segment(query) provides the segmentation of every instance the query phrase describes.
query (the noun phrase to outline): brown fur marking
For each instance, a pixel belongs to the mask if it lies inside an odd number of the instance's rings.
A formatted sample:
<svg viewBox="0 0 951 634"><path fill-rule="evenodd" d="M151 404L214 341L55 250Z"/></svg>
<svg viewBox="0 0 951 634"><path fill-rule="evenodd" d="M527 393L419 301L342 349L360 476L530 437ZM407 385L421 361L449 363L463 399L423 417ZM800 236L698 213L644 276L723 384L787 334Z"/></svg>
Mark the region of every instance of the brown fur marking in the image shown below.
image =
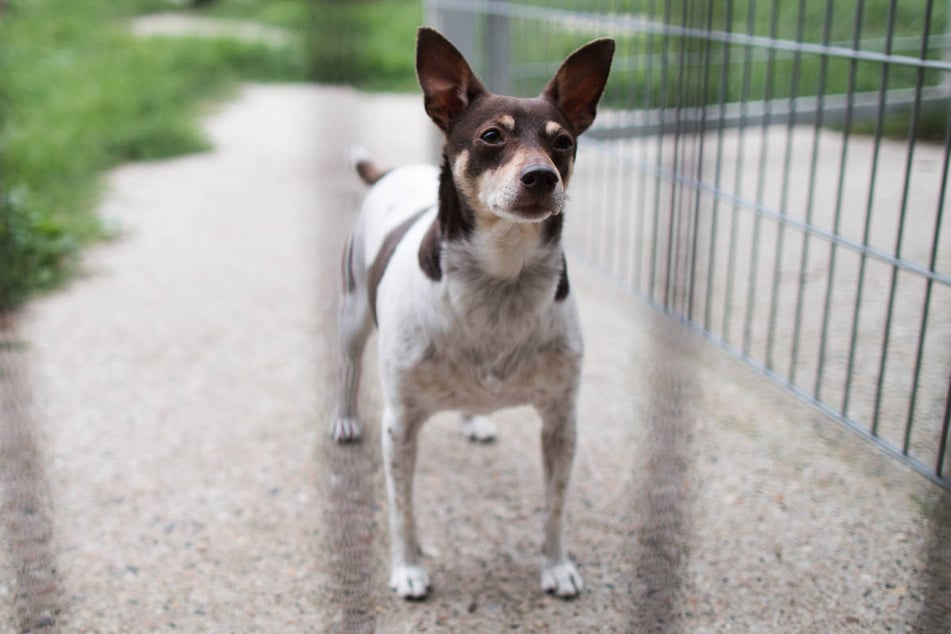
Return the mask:
<svg viewBox="0 0 951 634"><path fill-rule="evenodd" d="M388 233L368 272L368 287L369 305L374 324L377 324L376 300L378 287L387 266L398 245L407 232L428 209L428 208L419 211L403 222Z"/></svg>

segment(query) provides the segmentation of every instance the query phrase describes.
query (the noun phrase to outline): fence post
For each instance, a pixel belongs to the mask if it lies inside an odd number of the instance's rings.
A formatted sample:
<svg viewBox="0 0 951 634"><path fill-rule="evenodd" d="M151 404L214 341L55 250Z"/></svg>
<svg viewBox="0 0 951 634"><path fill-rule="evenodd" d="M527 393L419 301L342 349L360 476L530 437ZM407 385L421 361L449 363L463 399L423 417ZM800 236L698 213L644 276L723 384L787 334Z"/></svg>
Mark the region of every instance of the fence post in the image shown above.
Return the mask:
<svg viewBox="0 0 951 634"><path fill-rule="evenodd" d="M438 2L428 2L428 17L431 25L445 35L463 55L470 62L477 60L476 33L477 14L473 10L440 8Z"/></svg>
<svg viewBox="0 0 951 634"><path fill-rule="evenodd" d="M449 9L441 7L439 1L430 0L426 1L426 12L425 16L428 24L443 33L470 62L475 64L477 60L476 34L477 14L475 10ZM435 161L439 162L444 139L441 132L432 126L431 131L431 146L432 156Z"/></svg>
<svg viewBox="0 0 951 634"><path fill-rule="evenodd" d="M951 0L946 0L945 25L943 43L943 60L951 64ZM951 97L951 71L942 71L943 75L941 83L944 89L944 93L946 97Z"/></svg>
<svg viewBox="0 0 951 634"><path fill-rule="evenodd" d="M487 54L487 80L490 90L499 94L511 94L511 87L509 51L510 40L509 35L509 16L503 15L490 14L488 17L486 38Z"/></svg>

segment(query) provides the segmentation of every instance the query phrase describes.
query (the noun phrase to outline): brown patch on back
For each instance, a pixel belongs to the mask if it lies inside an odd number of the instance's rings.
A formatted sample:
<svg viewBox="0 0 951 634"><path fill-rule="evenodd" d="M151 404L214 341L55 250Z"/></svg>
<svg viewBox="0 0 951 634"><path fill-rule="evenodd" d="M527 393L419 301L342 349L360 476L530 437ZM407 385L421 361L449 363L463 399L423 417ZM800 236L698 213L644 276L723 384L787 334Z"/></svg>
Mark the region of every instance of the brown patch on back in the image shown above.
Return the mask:
<svg viewBox="0 0 951 634"><path fill-rule="evenodd" d="M420 245L418 253L418 260L421 269L427 277L434 281L439 281L442 276L442 266L441 262L442 246L442 237L438 217L433 220Z"/></svg>
<svg viewBox="0 0 951 634"><path fill-rule="evenodd" d="M368 290L369 305L374 324L377 324L376 298L379 284L390 260L400 242L407 232L428 209L423 209L413 215L388 233L368 272Z"/></svg>

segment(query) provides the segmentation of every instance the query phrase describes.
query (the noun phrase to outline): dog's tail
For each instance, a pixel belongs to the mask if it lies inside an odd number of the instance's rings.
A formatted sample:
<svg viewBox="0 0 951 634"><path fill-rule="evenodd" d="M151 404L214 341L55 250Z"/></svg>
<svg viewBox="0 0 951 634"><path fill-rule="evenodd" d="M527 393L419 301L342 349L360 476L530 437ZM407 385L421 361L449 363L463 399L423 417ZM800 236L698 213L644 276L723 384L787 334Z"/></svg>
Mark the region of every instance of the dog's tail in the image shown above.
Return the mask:
<svg viewBox="0 0 951 634"><path fill-rule="evenodd" d="M380 168L372 162L369 151L362 146L356 145L351 148L350 153L350 161L357 173L364 182L369 185L373 185L389 172Z"/></svg>

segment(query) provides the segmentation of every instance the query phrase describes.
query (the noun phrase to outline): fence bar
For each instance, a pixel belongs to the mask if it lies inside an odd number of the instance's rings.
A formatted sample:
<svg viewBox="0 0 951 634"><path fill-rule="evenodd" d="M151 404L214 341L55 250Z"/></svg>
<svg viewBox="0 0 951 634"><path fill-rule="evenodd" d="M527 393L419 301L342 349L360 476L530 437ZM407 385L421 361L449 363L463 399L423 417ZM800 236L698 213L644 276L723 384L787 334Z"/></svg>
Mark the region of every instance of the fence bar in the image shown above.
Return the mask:
<svg viewBox="0 0 951 634"><path fill-rule="evenodd" d="M926 335L928 327L928 319L931 307L933 286L933 280L927 279L925 295L916 353L915 366L907 417L909 422L905 440L905 452L907 449L911 433L910 426L913 418L920 386L920 378ZM944 155L941 186L939 190L933 235L929 259L929 269L934 270L936 266L945 206L945 197L948 191L949 169L951 169L951 111L949 111L944 144ZM941 443L946 442L946 437L941 437ZM939 466L938 473L942 471Z"/></svg>
<svg viewBox="0 0 951 634"><path fill-rule="evenodd" d="M823 111L823 105L828 65L828 56L821 56L817 89L817 97L818 109L814 127L805 221L807 225L812 225L814 211L816 182ZM800 263L800 272L796 297L793 342L790 365L790 382L794 383L798 368L798 362L801 337L802 316L806 275L809 260L810 234L804 232ZM827 0L823 31L823 43L829 42L834 4L834 0ZM827 283L832 284L831 275ZM805 5L803 0L803 11Z"/></svg>
<svg viewBox="0 0 951 634"><path fill-rule="evenodd" d="M719 106L720 116L716 117L717 123L717 149L714 182L716 188L720 188L722 172L722 156L724 133L723 115L726 97L730 52L729 45L724 42L722 55L725 62L721 65L718 88L717 101ZM712 301L714 297L714 278L716 259L717 229L718 225L720 197L714 197L710 223L710 241L706 283L707 293L705 298L704 317L704 328L708 330L712 327L710 322ZM727 0L725 20L725 29L732 29L734 1Z"/></svg>
<svg viewBox="0 0 951 634"><path fill-rule="evenodd" d="M766 366L773 369L773 355L775 347L775 339L781 267L784 245L785 225L781 223L777 226L776 254L773 273L768 321L768 329L766 349ZM768 148L768 130L772 120L772 105L774 87L776 51L769 49L766 71L767 79L764 98L766 107L761 125L761 166L765 171ZM790 94L791 114L787 131L786 156L785 161L789 161L788 153L792 151L792 125L796 118L795 96L800 91L798 90L800 55L794 55ZM785 214L788 204L789 186L788 171L784 171L781 187L779 212ZM775 37L778 31L778 23L779 3L773 2L771 11L769 31L771 37ZM757 204L763 204L762 182L757 192Z"/></svg>
<svg viewBox="0 0 951 634"><path fill-rule="evenodd" d="M747 106L749 99L751 76L751 49L746 49L744 55L741 97L739 108L740 112L740 123L737 134L737 150L736 167L734 179L734 190L738 195L741 190L742 182L745 143L744 142ZM738 230L739 202L732 200L729 250L726 291L724 297L724 315L722 329L724 339L728 339L731 316L731 307L734 289L736 258L736 243ZM755 0L750 0L746 27L749 34L755 29Z"/></svg>
<svg viewBox="0 0 951 634"><path fill-rule="evenodd" d="M944 478L944 466L949 440L949 427L951 427L951 378L949 378L949 383L948 392L946 398L942 429L939 441L939 447L938 456L934 472L938 478ZM945 486L948 486L945 480Z"/></svg>
<svg viewBox="0 0 951 634"><path fill-rule="evenodd" d="M677 277L677 266L682 243L681 237L677 229L679 216L678 209L678 195L681 189L671 182L669 214L667 233L667 245L666 277L664 289L664 305L669 309L675 309L676 295L678 290ZM685 55L678 55L675 110L678 123L675 129L672 166L675 170L680 171L678 165L681 160L682 144L680 140L682 127L681 106L685 101L683 92L684 88ZM681 19L685 29L688 17L687 0L682 0L681 7L682 14ZM681 40L681 48L688 46L687 41ZM673 2L668 0L668 6Z"/></svg>
<svg viewBox="0 0 951 634"><path fill-rule="evenodd" d="M659 239L660 209L660 197L661 189L659 185L655 187L654 206L653 238L651 247L649 293L653 299L656 280L657 254ZM661 84L659 96L660 102L659 106L662 111L665 109L667 100L667 82L670 38L665 32L662 36L661 71ZM657 163L662 165L663 157L663 139L658 139ZM671 0L667 0L664 5L664 23L670 22L670 4Z"/></svg>
<svg viewBox="0 0 951 634"><path fill-rule="evenodd" d="M686 313L689 319L693 319L694 298L696 285L696 268L698 256L698 244L700 232L700 213L701 197L700 192L696 191L692 206L693 210L692 225L694 229L691 246L689 278L687 283L688 293L688 303ZM696 180L700 181L703 177L704 157L704 136L701 135L699 141L699 150L696 162ZM701 98L697 102L705 99L709 88L710 64L704 64L700 92ZM711 2L707 6L705 20L706 30L710 32L713 28L713 20L714 8ZM705 56L709 58L713 42L705 39ZM706 293L710 292L711 287L708 283ZM701 124L704 128L707 121L703 120Z"/></svg>
<svg viewBox="0 0 951 634"><path fill-rule="evenodd" d="M881 107L885 107L885 114L893 114L910 110L916 101L937 106L951 105L951 96L945 88L940 86L923 87L920 92L913 89L895 89L888 91L888 99L884 105L879 103L881 91L854 93L850 98L845 95L827 95L823 101L823 121L827 124L841 124L848 109L855 116L875 116ZM728 127L737 127L760 121L768 117L772 124L788 123L791 118L802 124L813 123L819 110L818 98L814 96L801 96L793 99L743 102L736 104L728 104L724 107L723 124ZM625 111L621 112L604 109L592 128L585 134L602 138L614 138L636 136L651 136L671 133L678 123L673 113L659 111L648 113L637 111ZM712 106L698 106L684 109L690 130L697 133L708 131L721 124L711 115ZM700 121L707 121L707 127L701 127Z"/></svg>
<svg viewBox="0 0 951 634"><path fill-rule="evenodd" d="M647 171L640 170L640 193L638 211L638 230L639 240L637 244L641 245L646 230L645 227L647 203ZM651 83L654 55L649 55L647 61L645 72L644 107L648 117L652 111ZM635 273L638 288L643 288L642 273L643 255L638 251L637 266ZM642 162L646 165L648 161L649 137L644 137L641 144L642 152ZM653 33L646 33L647 50L653 50L655 37ZM648 11L649 18L653 19L656 9L656 0L650 0Z"/></svg>
<svg viewBox="0 0 951 634"><path fill-rule="evenodd" d="M512 67L513 77L533 77L551 75L558 67L558 62L538 62L534 63L522 63ZM846 47L850 50L869 51L884 48L886 38L863 39L856 43L851 40L831 42L832 47ZM765 54L758 48L753 50L752 61L759 63L767 59L771 52L777 60L791 60L797 52L790 50L776 50L770 47ZM892 50L919 50L921 42L921 37L893 37ZM929 36L929 47L936 50L951 50L951 33L933 34ZM619 69L625 69L638 64L649 55L644 54L631 56L616 55L612 66ZM727 41L721 41L725 48L746 48ZM713 61L705 58L693 59L699 65ZM735 60L729 62L725 61L720 63L742 64L742 60ZM778 39L778 35L770 35L771 39ZM632 33L635 37L639 32ZM945 60L951 60L947 55ZM857 57L853 61L860 61Z"/></svg>
<svg viewBox="0 0 951 634"><path fill-rule="evenodd" d="M874 140L869 188L864 221L862 246L855 302L853 309L853 314L850 343L850 353L847 366L845 387L842 407L843 413L847 416L851 392L855 355L867 266L867 259L865 249L869 248L876 183L889 82L889 64L882 65L879 95L879 108L875 123ZM894 29L897 0L890 0L887 22L885 51L890 52ZM870 432L873 437L878 435L877 420L872 420Z"/></svg>
<svg viewBox="0 0 951 634"><path fill-rule="evenodd" d="M753 238L750 242L750 271L746 286L746 314L743 320L743 352L748 355L753 334L753 316L756 306L756 278L759 267L755 265L759 258L759 238L762 216L754 216L753 221ZM749 0L746 28L751 35L756 27L756 0ZM753 49L747 47L743 66L744 81L748 81L752 73L753 58L752 54ZM802 21L801 13L804 0L800 0L800 29ZM745 152L745 145L741 136L740 144L743 149L741 151ZM741 164L737 168L737 177L743 169ZM737 181L736 192L740 191L739 179ZM740 131L744 130L747 126L741 126Z"/></svg>
<svg viewBox="0 0 951 634"><path fill-rule="evenodd" d="M858 62L850 59L847 89L847 97L848 101L843 130L842 152L840 158L833 226L833 233L838 235L841 227L843 199L844 195L848 152L852 123L852 96L854 91ZM837 260L838 245L832 241L829 250L829 279L823 305L823 321L820 335L819 350L819 358L814 391L818 398L821 393L821 387L824 374L829 322ZM853 27L853 48L859 48L864 12L864 0L857 1ZM854 339L849 353L850 359L854 354Z"/></svg>
<svg viewBox="0 0 951 634"><path fill-rule="evenodd" d="M906 160L905 175L894 253L899 260L902 252L908 198L911 180L917 129L920 112L920 100L916 100L909 130L909 147ZM889 296L883 340L873 416L873 426L877 426L881 411L881 403L885 372L887 367L888 351L890 344L898 271L896 266L892 271L889 289ZM927 36L930 25L933 4L933 0L927 0L925 12L924 29L921 53L923 59L927 54ZM903 444L903 453L907 454L910 435L911 419L906 421L906 429ZM916 78L916 90L920 92L924 79L924 70L919 67Z"/></svg>

